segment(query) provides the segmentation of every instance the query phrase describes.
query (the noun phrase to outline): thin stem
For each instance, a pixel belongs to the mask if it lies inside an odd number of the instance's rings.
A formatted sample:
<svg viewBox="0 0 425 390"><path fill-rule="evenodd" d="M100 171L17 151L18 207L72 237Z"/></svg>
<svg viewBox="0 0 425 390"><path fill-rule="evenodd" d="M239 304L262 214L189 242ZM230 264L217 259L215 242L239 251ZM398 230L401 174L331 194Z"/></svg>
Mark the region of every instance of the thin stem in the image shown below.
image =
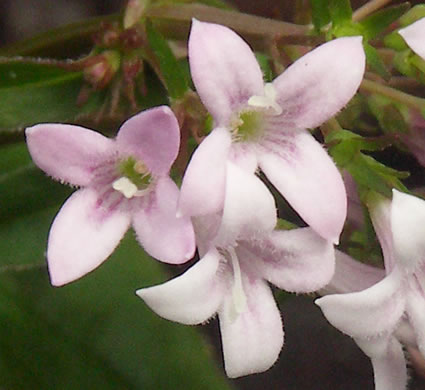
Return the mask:
<svg viewBox="0 0 425 390"><path fill-rule="evenodd" d="M376 93L381 94L389 98L412 107L420 110L425 109L425 99L420 98L400 91L396 89L389 87L373 81L364 79L360 86L360 90L369 93Z"/></svg>
<svg viewBox="0 0 425 390"><path fill-rule="evenodd" d="M239 33L249 35L255 37L264 37L290 35L304 35L310 30L310 26L299 25L241 13L198 4L182 5L167 4L150 7L146 14L147 17L153 19L160 24L169 21L178 22L178 21L186 23L187 27L193 18L206 22L218 23L228 26ZM175 33L179 33L179 28L175 29ZM180 30L180 33L188 33Z"/></svg>
<svg viewBox="0 0 425 390"><path fill-rule="evenodd" d="M358 21L363 19L377 10L383 7L392 1L393 0L371 0L361 7L359 8L354 12L352 17L353 21Z"/></svg>

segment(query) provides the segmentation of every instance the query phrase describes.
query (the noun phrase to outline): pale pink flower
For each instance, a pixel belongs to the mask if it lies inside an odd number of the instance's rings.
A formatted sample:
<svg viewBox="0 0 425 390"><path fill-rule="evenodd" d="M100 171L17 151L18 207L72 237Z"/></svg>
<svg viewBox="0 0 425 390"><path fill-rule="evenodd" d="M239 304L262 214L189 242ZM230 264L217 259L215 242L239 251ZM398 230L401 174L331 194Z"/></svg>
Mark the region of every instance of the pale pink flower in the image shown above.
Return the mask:
<svg viewBox="0 0 425 390"><path fill-rule="evenodd" d="M425 59L425 44L424 40L425 32L425 18L422 18L408 26L399 30L398 32L403 38L409 46L416 54Z"/></svg>
<svg viewBox="0 0 425 390"><path fill-rule="evenodd" d="M179 203L179 212L184 215L197 216L219 211L223 207L226 177L226 161L231 161L252 173L259 167L306 222L324 238L337 242L346 217L346 198L344 186L340 175L332 160L306 129L316 127L333 116L346 105L355 93L362 79L365 65L365 58L360 37L347 37L334 40L319 47L298 60L270 84L264 84L261 70L251 49L236 33L223 26L194 20L189 40L189 59L192 77L200 98L214 119L215 128L197 149L189 165L184 178Z"/></svg>
<svg viewBox="0 0 425 390"><path fill-rule="evenodd" d="M425 356L425 200L393 190L393 202L381 201L370 213L384 255L386 276L374 284L373 279L377 277L377 272L368 267L367 276L365 272L357 272L352 269L344 277L338 270L330 284L331 291L338 284L340 292L350 291L350 287L344 291L347 281L351 279L351 285L363 286L364 290L345 294L329 295L316 301L331 324L345 333L353 337L366 354L371 357L374 368L376 389L389 390L398 390L405 389L407 378L404 355L399 341L410 344L416 344L420 352Z"/></svg>
<svg viewBox="0 0 425 390"><path fill-rule="evenodd" d="M181 276L161 285L138 290L137 294L159 315L170 320L191 325L203 323L217 313L219 318L226 374L231 378L264 371L271 367L277 359L283 344L284 336L280 314L267 281L290 292L312 292L324 286L332 276L334 268L334 253L332 244L319 236L310 228L287 231L275 231L276 211L273 198L268 190L256 176L239 168L231 163L227 163L226 192L223 213L194 218L195 231L201 259ZM248 209L255 209L255 213L241 212Z"/></svg>
<svg viewBox="0 0 425 390"><path fill-rule="evenodd" d="M180 141L180 132L176 118L168 107L162 106L139 113L126 121L121 127L115 139L110 139L94 131L78 126L62 124L39 124L26 130L28 148L35 163L49 175L56 179L81 188L72 195L61 208L52 225L48 241L47 258L52 284L57 286L65 284L83 276L101 264L113 251L131 224L141 245L152 256L167 263L182 263L191 258L195 249L193 228L189 218L176 218L176 208L179 190L169 176L169 170L177 155Z"/></svg>

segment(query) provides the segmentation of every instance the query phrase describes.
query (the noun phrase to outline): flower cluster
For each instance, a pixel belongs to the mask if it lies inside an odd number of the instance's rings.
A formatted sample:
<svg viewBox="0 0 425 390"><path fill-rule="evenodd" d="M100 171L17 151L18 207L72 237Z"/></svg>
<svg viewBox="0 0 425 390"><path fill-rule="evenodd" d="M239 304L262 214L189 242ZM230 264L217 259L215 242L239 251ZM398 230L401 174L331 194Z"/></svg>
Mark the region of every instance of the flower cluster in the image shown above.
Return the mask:
<svg viewBox="0 0 425 390"><path fill-rule="evenodd" d="M227 27L194 20L189 39L188 53L191 75L199 97L213 118L214 128L195 151L184 175L180 191L168 174L179 150L180 132L176 117L167 106L156 107L137 114L122 125L114 140L88 129L66 124L39 124L26 130L28 147L34 162L50 176L79 188L65 203L54 220L48 239L47 260L52 284L58 286L74 281L96 268L110 255L130 226L135 230L138 241L151 256L163 262L181 264L194 257L196 246L200 259L183 274L161 285L139 289L137 293L153 311L164 318L186 324L200 324L217 314L219 318L226 372L230 378L268 370L277 360L284 341L282 320L269 283L288 292L308 293L320 290L350 294L326 296L317 301L331 323L352 337L372 359L378 388L391 389L384 383L396 375L400 384L406 380L401 334L409 333L420 350L424 352L421 273L422 249L421 232L413 234L402 226L424 222L425 210L421 200L396 192L391 208L384 202L378 209L374 223L384 249L387 276L371 267L352 266L365 277L346 282L351 288L345 288L346 272L354 261L334 250L346 220L347 194L340 173L323 147L309 132L338 113L356 93L364 74L365 60L361 37L343 37L323 44L296 61L271 83L264 83L262 72L254 54L246 42ZM277 230L277 211L274 197L259 175L260 170L309 227L288 230Z"/></svg>

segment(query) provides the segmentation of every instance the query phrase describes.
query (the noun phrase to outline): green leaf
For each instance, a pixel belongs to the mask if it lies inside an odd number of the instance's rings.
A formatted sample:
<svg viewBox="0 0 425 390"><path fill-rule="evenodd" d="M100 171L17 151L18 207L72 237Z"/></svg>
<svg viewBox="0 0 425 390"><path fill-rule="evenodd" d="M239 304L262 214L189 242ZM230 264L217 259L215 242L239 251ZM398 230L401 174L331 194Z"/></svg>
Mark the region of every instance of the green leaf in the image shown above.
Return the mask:
<svg viewBox="0 0 425 390"><path fill-rule="evenodd" d="M155 30L151 23L147 21L146 25L147 35L150 46L154 54L167 89L171 98L174 99L180 99L189 88L188 75L177 60L169 46L167 41L159 32Z"/></svg>
<svg viewBox="0 0 425 390"><path fill-rule="evenodd" d="M270 65L270 57L264 54L259 52L255 52L255 55L263 74L263 78L265 82L271 82L273 79L273 72Z"/></svg>
<svg viewBox="0 0 425 390"><path fill-rule="evenodd" d="M167 321L154 314L133 292L138 288L162 282L167 279L161 264L145 256L134 238L128 235L113 256L95 272L72 284L61 288L52 288L49 284L46 269L11 270L0 274L0 332L2 336L0 342L0 387L9 389L116 390L161 389L165 390L186 389L231 389L222 372L218 370L208 344L202 339L199 328L184 326ZM44 247L45 242L38 242L35 249L38 255L40 246ZM27 229L37 228L37 224Z"/></svg>
<svg viewBox="0 0 425 390"><path fill-rule="evenodd" d="M342 24L348 21L351 21L352 17L352 11L351 7L350 0L328 0L330 16L332 23L334 27Z"/></svg>
<svg viewBox="0 0 425 390"><path fill-rule="evenodd" d="M390 80L391 76L390 72L387 69L384 63L379 55L377 50L367 42L364 39L363 44L363 46L368 64L372 67L372 69L376 71L380 76L386 80Z"/></svg>
<svg viewBox="0 0 425 390"><path fill-rule="evenodd" d="M384 31L395 21L399 18L410 8L410 4L406 2L399 5L393 6L379 11L370 15L359 23L363 26L364 31L364 35L366 39L370 39L375 37L379 34Z"/></svg>
<svg viewBox="0 0 425 390"><path fill-rule="evenodd" d="M27 39L2 48L0 48L0 56L33 56L55 58L59 59L77 58L91 50L93 43L92 37L94 33L98 32L102 24L117 22L121 20L121 14L110 15L93 18L85 21L74 23L56 28Z"/></svg>
<svg viewBox="0 0 425 390"><path fill-rule="evenodd" d="M315 28L316 32L320 32L323 27L330 23L331 19L330 13L328 8L329 2L328 0L310 0L310 4L312 15L312 21Z"/></svg>
<svg viewBox="0 0 425 390"><path fill-rule="evenodd" d="M55 67L30 63L21 63L11 62L0 64L0 72L2 76L0 80L0 131L13 131L40 122L50 122L71 120L82 110L76 104L78 95L82 86L82 74L78 72L69 72Z"/></svg>

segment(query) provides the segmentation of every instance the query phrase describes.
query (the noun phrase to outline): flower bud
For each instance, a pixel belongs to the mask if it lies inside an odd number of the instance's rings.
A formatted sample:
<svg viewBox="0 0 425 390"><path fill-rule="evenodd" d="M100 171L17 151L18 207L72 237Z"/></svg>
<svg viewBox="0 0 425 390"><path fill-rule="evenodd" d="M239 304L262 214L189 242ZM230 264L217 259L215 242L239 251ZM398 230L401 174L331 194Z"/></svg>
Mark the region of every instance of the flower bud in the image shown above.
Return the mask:
<svg viewBox="0 0 425 390"><path fill-rule="evenodd" d="M129 0L128 4L126 8L123 21L123 26L125 30L132 27L139 22L139 21L150 2L150 0Z"/></svg>
<svg viewBox="0 0 425 390"><path fill-rule="evenodd" d="M84 76L86 80L96 88L102 88L106 86L119 69L120 65L120 54L116 51L112 50L108 50L87 60L85 64L84 71Z"/></svg>

